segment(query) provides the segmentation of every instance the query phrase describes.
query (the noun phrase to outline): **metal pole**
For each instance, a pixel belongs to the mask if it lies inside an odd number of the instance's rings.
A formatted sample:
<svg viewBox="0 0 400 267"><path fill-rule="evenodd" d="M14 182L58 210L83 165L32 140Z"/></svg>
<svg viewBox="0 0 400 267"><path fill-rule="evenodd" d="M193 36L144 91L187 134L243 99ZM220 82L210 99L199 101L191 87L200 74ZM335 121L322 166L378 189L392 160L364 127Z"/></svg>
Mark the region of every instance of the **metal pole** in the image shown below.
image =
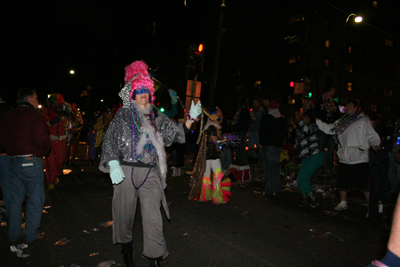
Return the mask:
<svg viewBox="0 0 400 267"><path fill-rule="evenodd" d="M195 97L197 86L197 84L198 74L195 74L194 77L192 86L191 90L191 94L190 99L191 99L189 104L189 108L190 108L191 102L193 99L195 102Z"/></svg>
<svg viewBox="0 0 400 267"><path fill-rule="evenodd" d="M212 109L214 104L214 98L216 85L218 69L219 61L220 50L222 39L222 32L224 19L224 15L226 6L225 4L225 0L223 0L223 1L220 7L221 7L220 17L218 31L217 42L215 55L214 60L213 68L211 85L209 95L209 103L208 105L209 109Z"/></svg>

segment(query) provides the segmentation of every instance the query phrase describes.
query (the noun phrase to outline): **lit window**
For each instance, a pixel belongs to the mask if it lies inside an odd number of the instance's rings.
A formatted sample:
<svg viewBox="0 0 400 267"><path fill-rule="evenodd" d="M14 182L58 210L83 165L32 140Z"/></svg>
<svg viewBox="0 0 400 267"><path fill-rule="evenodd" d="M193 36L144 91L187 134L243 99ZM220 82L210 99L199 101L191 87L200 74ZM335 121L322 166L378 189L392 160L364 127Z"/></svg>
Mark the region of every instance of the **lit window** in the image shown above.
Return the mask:
<svg viewBox="0 0 400 267"><path fill-rule="evenodd" d="M329 59L325 59L325 67L329 68L330 67L330 63Z"/></svg>
<svg viewBox="0 0 400 267"><path fill-rule="evenodd" d="M386 46L393 47L393 41L388 39L385 39L385 44Z"/></svg>
<svg viewBox="0 0 400 267"><path fill-rule="evenodd" d="M391 90L385 89L384 92L384 96L388 97L392 97L393 91Z"/></svg>
<svg viewBox="0 0 400 267"><path fill-rule="evenodd" d="M291 57L289 60L289 64L297 63L296 62L296 58L295 57Z"/></svg>
<svg viewBox="0 0 400 267"><path fill-rule="evenodd" d="M377 105L375 104L371 104L370 107L371 111L373 112L377 112Z"/></svg>
<svg viewBox="0 0 400 267"><path fill-rule="evenodd" d="M376 9L377 5L377 1L372 1L373 8L374 6Z"/></svg>
<svg viewBox="0 0 400 267"><path fill-rule="evenodd" d="M352 52L352 47L350 46L348 46L348 53L351 54Z"/></svg>
<svg viewBox="0 0 400 267"><path fill-rule="evenodd" d="M352 91L352 83L350 82L348 83L347 84L347 89L348 91Z"/></svg>
<svg viewBox="0 0 400 267"><path fill-rule="evenodd" d="M299 14L295 15L289 18L289 24L295 23L300 21L304 21L305 19L305 15L303 14Z"/></svg>
<svg viewBox="0 0 400 267"><path fill-rule="evenodd" d="M346 64L346 71L351 72L353 72L353 64Z"/></svg>
<svg viewBox="0 0 400 267"><path fill-rule="evenodd" d="M384 113L391 113L392 111L391 107L389 106L384 106Z"/></svg>
<svg viewBox="0 0 400 267"><path fill-rule="evenodd" d="M331 44L331 41L328 39L326 39L325 46L326 48L330 48Z"/></svg>

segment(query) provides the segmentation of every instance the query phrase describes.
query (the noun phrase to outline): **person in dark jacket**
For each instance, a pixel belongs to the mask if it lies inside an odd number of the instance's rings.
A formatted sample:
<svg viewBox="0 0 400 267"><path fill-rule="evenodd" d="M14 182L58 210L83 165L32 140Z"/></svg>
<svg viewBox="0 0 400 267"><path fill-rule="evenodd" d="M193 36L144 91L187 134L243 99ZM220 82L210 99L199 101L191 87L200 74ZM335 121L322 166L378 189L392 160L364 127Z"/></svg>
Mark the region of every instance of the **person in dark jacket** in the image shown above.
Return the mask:
<svg viewBox="0 0 400 267"><path fill-rule="evenodd" d="M315 123L315 116L312 109L306 109L303 113L301 118L298 113L296 118L298 122L296 125L293 119L290 119L289 122L298 135L297 148L298 146L298 157L301 161L301 167L297 177L297 180L300 186L300 194L302 195L303 201L296 207L301 208L307 208L312 209L318 207L320 204L312 190L310 183L313 173L323 165L325 157L323 152L320 149L318 141L318 128Z"/></svg>
<svg viewBox="0 0 400 267"><path fill-rule="evenodd" d="M285 135L286 127L286 123L285 119L281 115L279 109L279 105L278 101L274 100L268 104L268 111L267 115L263 117L261 122L259 136L260 134L260 144L263 151L263 159L265 171L266 195L272 195L276 193L282 192L282 187L279 174L279 160Z"/></svg>
<svg viewBox="0 0 400 267"><path fill-rule="evenodd" d="M236 155L236 160L235 164L240 165L244 165L247 163L246 148L246 142L247 132L249 128L251 120L248 106L248 102L247 98L243 97L242 96L239 100L239 107L236 114L234 118L234 121L236 124L235 130L237 134L238 134L241 141L238 147L236 149L235 147Z"/></svg>
<svg viewBox="0 0 400 267"><path fill-rule="evenodd" d="M315 107L315 113L317 118L326 123L330 124L334 122L339 119L340 115L339 107L334 101L333 97L336 91L334 87L332 87L328 89L327 88L325 93L317 101ZM325 133L321 131L318 132L319 144L320 148L323 152L326 146L327 148L326 165L327 171L332 171L333 167L334 155L335 146L336 146L333 136Z"/></svg>
<svg viewBox="0 0 400 267"><path fill-rule="evenodd" d="M11 243L10 250L16 253L18 257L25 257L29 256L29 247L31 242L35 241L38 237L45 197L44 190L44 177L42 157L48 154L50 150L49 130L45 119L39 111L35 110L38 106L38 102L37 95L34 89L24 88L18 91L17 102L18 106L5 114L0 123L0 147L4 147L11 158L9 166L12 191L11 192L11 201L9 209L9 223L7 231L7 235L8 239ZM26 244L17 246L17 239L23 235L23 230L21 226L22 216L21 206L24 201L27 195L28 197L26 210L25 229L24 237Z"/></svg>
<svg viewBox="0 0 400 267"><path fill-rule="evenodd" d="M4 206L6 209L5 213L8 219L9 215L9 210L8 210L11 197L10 183L9 168L9 164L10 158L6 153L6 152L5 148L1 147L0 148L0 185L2 190ZM10 110L11 106L4 101L0 95L0 121L6 112ZM2 221L1 212L0 214L0 221ZM3 221L2 224L3 226Z"/></svg>

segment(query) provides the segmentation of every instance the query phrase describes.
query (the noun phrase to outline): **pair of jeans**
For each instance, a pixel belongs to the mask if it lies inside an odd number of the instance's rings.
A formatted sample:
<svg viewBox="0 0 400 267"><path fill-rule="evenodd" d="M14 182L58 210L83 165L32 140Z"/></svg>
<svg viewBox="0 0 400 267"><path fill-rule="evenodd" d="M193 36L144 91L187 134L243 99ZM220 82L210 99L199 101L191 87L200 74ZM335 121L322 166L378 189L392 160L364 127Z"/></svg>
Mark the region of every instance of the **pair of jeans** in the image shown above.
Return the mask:
<svg viewBox="0 0 400 267"><path fill-rule="evenodd" d="M241 130L239 133L240 142L239 146L235 148L236 154L236 164L240 165L244 165L247 164L246 146L246 143L247 131L245 131Z"/></svg>
<svg viewBox="0 0 400 267"><path fill-rule="evenodd" d="M21 157L11 157L10 162L11 195L9 225L7 232L7 236L10 242L16 241L22 234L23 230L21 226L22 218L22 211L21 207L27 195L28 197L26 208L25 231L25 242L29 243L35 240L39 235L39 229L41 222L42 215L45 198L44 187L44 175L42 158L34 156L29 158Z"/></svg>
<svg viewBox="0 0 400 267"><path fill-rule="evenodd" d="M220 159L223 171L224 170L228 170L230 165L231 165L232 161L232 154L230 146L224 145L220 154Z"/></svg>
<svg viewBox="0 0 400 267"><path fill-rule="evenodd" d="M10 156L6 155L0 155L0 185L2 190L4 205L6 209L6 215L8 219L9 217L9 209L11 197L11 186L10 181L9 168ZM0 214L0 221L2 220L1 213Z"/></svg>
<svg viewBox="0 0 400 267"><path fill-rule="evenodd" d="M395 160L397 156L397 152L395 152L391 151L390 153L389 151L389 170L388 175L389 181L391 185L391 193L393 193L398 194L400 189L400 164L395 161Z"/></svg>
<svg viewBox="0 0 400 267"><path fill-rule="evenodd" d="M323 165L325 158L324 153L321 151L318 153L302 159L301 166L297 178L297 180L300 186L300 194L304 195L310 193L312 190L310 183L313 173Z"/></svg>
<svg viewBox="0 0 400 267"><path fill-rule="evenodd" d="M320 131L318 131L319 145L320 148L323 152L326 146L328 148L326 160L326 167L330 172L333 168L334 154L335 145L335 141L332 135L325 134L324 132Z"/></svg>
<svg viewBox="0 0 400 267"><path fill-rule="evenodd" d="M278 193L283 191L279 173L279 162L280 156L282 149L281 147L271 146L264 146L263 149L263 159L265 171L265 183L266 189L265 194L270 195L274 193L274 192Z"/></svg>
<svg viewBox="0 0 400 267"><path fill-rule="evenodd" d="M259 135L258 131L250 131L249 133L249 137L248 148L250 149L254 149L254 145L256 145L257 150L258 149L260 148Z"/></svg>

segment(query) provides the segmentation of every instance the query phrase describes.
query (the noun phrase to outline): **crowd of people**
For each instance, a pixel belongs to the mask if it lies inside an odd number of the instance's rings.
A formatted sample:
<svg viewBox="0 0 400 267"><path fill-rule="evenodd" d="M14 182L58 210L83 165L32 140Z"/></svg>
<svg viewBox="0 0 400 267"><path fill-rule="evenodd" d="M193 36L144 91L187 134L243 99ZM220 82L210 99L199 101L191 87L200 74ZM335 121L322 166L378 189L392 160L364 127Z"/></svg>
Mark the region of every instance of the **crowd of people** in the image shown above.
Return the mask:
<svg viewBox="0 0 400 267"><path fill-rule="evenodd" d="M133 266L132 229L138 202L140 204L144 225L143 253L150 261L150 266L157 266L169 255L163 233L161 206L169 219L169 213L165 193L168 161L177 163L173 167L173 176L181 176L185 153L192 153L193 170L191 174L189 200L202 202L211 201L215 204L223 204L229 201L233 176L229 175L231 166L243 166L249 163L248 153L252 151L261 156L264 168L265 196L270 197L281 193L284 189L279 167L283 146L291 142L294 148L291 157L301 164L300 170L295 178L300 186L301 200L297 207L312 210L319 206L320 202L311 185L313 175L319 170L329 174L335 172L340 200L334 210L343 211L348 209L347 194L355 187L364 194L366 201L370 202L371 192L381 201L385 201L387 188L375 185L387 180L390 185L390 196L395 204L400 188L400 115L396 116L383 125L384 118L378 114L372 118L363 112L358 101L351 99L347 101L343 111L334 100L335 88L330 88L314 103L309 99L305 99L301 108L290 114L280 113L281 103L269 97L253 100L251 110L245 97L239 98L237 111L232 119L224 121L222 111L219 107L209 110L203 109L200 102L192 102L189 111L184 107L186 118L176 121L179 99L173 89L168 90L171 100L171 109L163 113L154 106L154 82L148 72L148 66L142 61L136 61L125 68L125 85L119 93L122 105L119 109L106 108L89 119L83 119L76 104L68 104L61 94L49 94L45 109L39 110L36 90L27 88L19 89L17 97L17 107L13 108L0 98L0 165L1 185L8 224L7 234L11 251L22 257L29 257L29 244L38 238L44 199L45 185L49 191L55 188L65 165L76 165L79 143L84 140L87 145L87 157L97 170L96 177L109 176L114 189L112 205L113 223L113 242L120 245L125 266ZM23 232L21 206L28 195L26 210L25 242L22 246L17 241ZM397 251L389 248L388 255L396 260ZM381 175L379 179L370 178L375 172ZM387 166L386 170L376 172L381 166ZM334 165L335 152L339 163Z"/></svg>

